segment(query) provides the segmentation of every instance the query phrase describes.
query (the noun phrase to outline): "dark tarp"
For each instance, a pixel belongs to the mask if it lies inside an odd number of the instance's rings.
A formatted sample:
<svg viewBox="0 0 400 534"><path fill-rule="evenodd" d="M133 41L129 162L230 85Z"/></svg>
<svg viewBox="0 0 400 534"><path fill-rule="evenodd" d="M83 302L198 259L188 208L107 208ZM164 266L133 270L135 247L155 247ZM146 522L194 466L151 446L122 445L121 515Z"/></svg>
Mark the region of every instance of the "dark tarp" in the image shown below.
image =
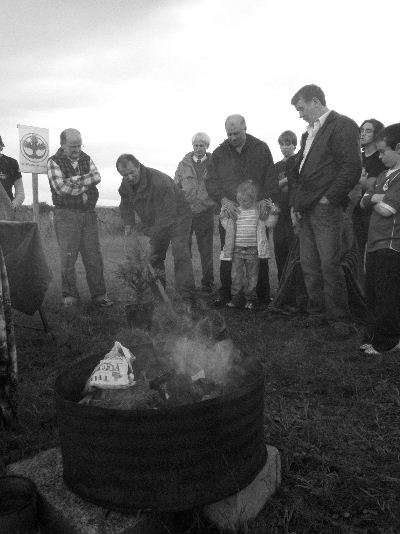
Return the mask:
<svg viewBox="0 0 400 534"><path fill-rule="evenodd" d="M10 288L12 306L17 310L26 314L33 315L42 305L52 275L47 265L41 242L37 224L33 222L0 221L0 245L4 254Z"/></svg>
<svg viewBox="0 0 400 534"><path fill-rule="evenodd" d="M287 305L293 305L293 294L297 291L305 295L304 279L303 280L300 262L300 249L297 235L294 240L285 265L277 294L272 304L277 309ZM345 277L346 281L350 311L354 319L364 322L367 317L367 311L366 302L363 293L357 280L358 270L358 250L353 246L344 251L341 264Z"/></svg>

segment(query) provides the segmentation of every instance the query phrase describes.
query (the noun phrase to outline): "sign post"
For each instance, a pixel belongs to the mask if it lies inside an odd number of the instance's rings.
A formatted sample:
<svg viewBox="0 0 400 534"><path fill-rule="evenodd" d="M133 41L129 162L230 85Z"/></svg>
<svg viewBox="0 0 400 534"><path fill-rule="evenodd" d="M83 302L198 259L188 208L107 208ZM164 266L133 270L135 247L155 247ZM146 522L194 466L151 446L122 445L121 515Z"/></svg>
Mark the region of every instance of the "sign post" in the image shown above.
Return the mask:
<svg viewBox="0 0 400 534"><path fill-rule="evenodd" d="M38 223L39 219L38 179L38 174L47 173L47 159L49 155L49 130L45 128L33 127L32 126L18 125L20 145L20 155L19 159L21 172L32 173L32 198L33 220Z"/></svg>

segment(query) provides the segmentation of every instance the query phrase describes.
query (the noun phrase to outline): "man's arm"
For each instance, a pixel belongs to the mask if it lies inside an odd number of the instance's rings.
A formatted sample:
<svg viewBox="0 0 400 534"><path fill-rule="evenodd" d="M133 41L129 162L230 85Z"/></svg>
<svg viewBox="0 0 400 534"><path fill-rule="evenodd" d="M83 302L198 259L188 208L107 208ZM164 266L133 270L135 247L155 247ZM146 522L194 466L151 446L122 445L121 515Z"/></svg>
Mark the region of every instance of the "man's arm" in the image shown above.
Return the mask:
<svg viewBox="0 0 400 534"><path fill-rule="evenodd" d="M397 214L400 208L400 176L394 179L394 182L390 186L389 190L383 194L376 194L372 195L371 200L372 205L373 203L373 209L383 217L388 217L393 216Z"/></svg>
<svg viewBox="0 0 400 534"><path fill-rule="evenodd" d="M162 233L169 227L175 223L177 216L177 201L175 188L171 185L167 184L157 187L154 198L154 218L155 224L150 227L143 228L144 233L151 238Z"/></svg>
<svg viewBox="0 0 400 534"><path fill-rule="evenodd" d="M90 158L90 168L88 173L83 175L76 175L69 178L65 178L58 164L53 160L49 158L47 165L47 172L49 181L57 194L62 195L78 196L86 192L90 186L97 184L101 180L100 175L93 161Z"/></svg>
<svg viewBox="0 0 400 534"><path fill-rule="evenodd" d="M357 183L360 177L362 169L359 140L359 133L357 125L352 123L339 123L334 133L333 133L329 147L332 153L337 169L336 177L321 200L326 200L333 204L341 204L346 198L348 194Z"/></svg>
<svg viewBox="0 0 400 534"><path fill-rule="evenodd" d="M24 201L25 197L24 188L22 178L18 178L14 183L14 187L15 193L14 198L11 203L14 209L22 205Z"/></svg>
<svg viewBox="0 0 400 534"><path fill-rule="evenodd" d="M214 151L212 155L207 159L207 171L206 175L205 184L207 191L211 199L213 200L219 205L221 202L223 195L221 179L218 173L218 157Z"/></svg>
<svg viewBox="0 0 400 534"><path fill-rule="evenodd" d="M280 196L280 191L279 187L278 176L274 162L268 145L264 143L264 150L265 166L265 170L263 180L263 185L262 198L267 198L271 199L274 203L279 204Z"/></svg>
<svg viewBox="0 0 400 534"><path fill-rule="evenodd" d="M120 204L119 208L122 221L125 227L129 227L130 232L130 227L134 226L136 222L134 209L130 200L130 188L133 186L124 178L118 190L121 198Z"/></svg>

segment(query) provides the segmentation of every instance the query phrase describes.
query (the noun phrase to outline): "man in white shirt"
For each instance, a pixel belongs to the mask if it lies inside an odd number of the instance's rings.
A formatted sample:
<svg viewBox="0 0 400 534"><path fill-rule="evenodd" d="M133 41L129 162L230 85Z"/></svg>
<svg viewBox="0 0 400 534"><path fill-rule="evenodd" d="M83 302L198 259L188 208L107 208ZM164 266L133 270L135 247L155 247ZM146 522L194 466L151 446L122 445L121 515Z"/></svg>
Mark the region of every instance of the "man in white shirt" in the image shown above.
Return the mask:
<svg viewBox="0 0 400 534"><path fill-rule="evenodd" d="M354 121L327 108L323 91L317 85L307 85L300 89L293 97L291 102L308 125L307 133L303 135L298 165L295 171L295 184L291 197L292 222L299 225L300 253L301 264L308 295L308 309L312 324L320 324L327 321L338 335L348 335L351 331L348 325L350 318L345 278L341 267L342 245L343 211L348 202L348 194L357 182L361 172L361 164L358 126Z"/></svg>

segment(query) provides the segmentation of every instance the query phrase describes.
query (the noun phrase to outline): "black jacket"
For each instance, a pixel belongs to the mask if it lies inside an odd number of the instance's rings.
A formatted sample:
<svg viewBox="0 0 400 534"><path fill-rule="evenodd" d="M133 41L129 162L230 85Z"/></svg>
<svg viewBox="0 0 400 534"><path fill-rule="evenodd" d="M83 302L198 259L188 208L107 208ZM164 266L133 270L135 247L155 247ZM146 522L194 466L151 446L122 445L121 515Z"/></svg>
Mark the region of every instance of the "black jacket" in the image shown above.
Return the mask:
<svg viewBox="0 0 400 534"><path fill-rule="evenodd" d="M125 225L135 225L135 213L139 216L141 223L141 228L144 233L152 238L165 233L165 230L173 228L175 224L185 218L191 218L191 211L183 192L177 184L167 175L157 170L140 165L140 178L139 183L135 186L130 182L123 180L119 189L119 193L121 197L120 209L121 217Z"/></svg>
<svg viewBox="0 0 400 534"><path fill-rule="evenodd" d="M279 199L279 189L277 176L272 157L268 145L262 141L246 133L246 141L240 154L226 140L216 148L208 160L206 186L209 195L218 205L224 196L230 200L236 200L236 193L238 185L247 180L252 180L258 188L258 199L269 197L277 203Z"/></svg>
<svg viewBox="0 0 400 534"><path fill-rule="evenodd" d="M331 110L323 125L317 133L300 171L299 167L301 162L308 133L303 134L297 165L294 171L290 201L296 211L303 212L313 208L324 195L333 205L347 206L348 201L348 194L358 181L361 173L361 161L358 125L352 120Z"/></svg>

